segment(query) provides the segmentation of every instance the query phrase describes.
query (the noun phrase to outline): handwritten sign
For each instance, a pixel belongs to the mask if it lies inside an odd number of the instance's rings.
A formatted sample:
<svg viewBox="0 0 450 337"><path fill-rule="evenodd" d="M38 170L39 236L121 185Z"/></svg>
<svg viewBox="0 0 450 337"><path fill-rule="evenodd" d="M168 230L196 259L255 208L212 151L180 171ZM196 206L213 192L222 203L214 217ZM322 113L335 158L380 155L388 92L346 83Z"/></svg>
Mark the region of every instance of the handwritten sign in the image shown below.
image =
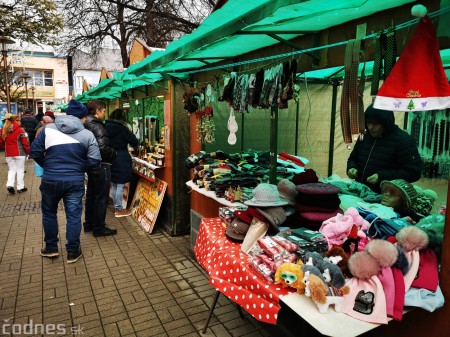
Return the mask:
<svg viewBox="0 0 450 337"><path fill-rule="evenodd" d="M157 178L152 182L141 178L138 183L136 189L133 199L131 211L133 217L147 233L151 234L155 225L162 202L167 187L167 183Z"/></svg>

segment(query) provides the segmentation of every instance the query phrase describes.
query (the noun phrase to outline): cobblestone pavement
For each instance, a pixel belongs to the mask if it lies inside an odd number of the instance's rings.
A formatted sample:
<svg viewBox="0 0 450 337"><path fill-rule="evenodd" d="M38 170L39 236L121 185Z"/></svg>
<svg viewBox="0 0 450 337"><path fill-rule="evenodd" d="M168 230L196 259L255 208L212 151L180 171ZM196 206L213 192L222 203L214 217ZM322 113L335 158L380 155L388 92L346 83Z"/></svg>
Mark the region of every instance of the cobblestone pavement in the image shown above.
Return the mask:
<svg viewBox="0 0 450 337"><path fill-rule="evenodd" d="M42 258L39 253L43 243L40 204L39 178L34 177L32 160L27 161L26 185L28 192L12 195L6 191L6 178L8 169L4 159L4 153L0 153L0 204L0 336L46 336L65 335L93 337L136 336L144 337L163 336L216 336L220 337L239 336L275 336L274 327L260 323L244 312L244 318L240 317L236 308L224 295L220 297L209 326L205 334L201 334L215 291L209 284L207 275L196 262L191 252L189 236L171 237L157 226L151 236L142 231L131 217L115 218L112 209L108 209L106 218L108 226L119 229L117 236L96 238L82 231L81 238L83 257L75 263L67 264L65 248L65 214L61 204L58 214L60 226L60 256L54 259Z"/></svg>

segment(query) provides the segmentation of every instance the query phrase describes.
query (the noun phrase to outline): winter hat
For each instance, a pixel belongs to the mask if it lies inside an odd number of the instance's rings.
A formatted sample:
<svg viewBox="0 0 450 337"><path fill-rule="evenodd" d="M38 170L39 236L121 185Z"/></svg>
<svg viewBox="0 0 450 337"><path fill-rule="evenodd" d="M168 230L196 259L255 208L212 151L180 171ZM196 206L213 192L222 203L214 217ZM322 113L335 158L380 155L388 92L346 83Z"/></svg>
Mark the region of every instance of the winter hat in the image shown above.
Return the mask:
<svg viewBox="0 0 450 337"><path fill-rule="evenodd" d="M406 274L404 274L405 291L408 291L417 275L420 261L420 255L418 250L411 250L413 251L405 252L407 259L408 259L410 268Z"/></svg>
<svg viewBox="0 0 450 337"><path fill-rule="evenodd" d="M45 112L45 116L48 116L54 119L55 117L54 112L50 110L48 110Z"/></svg>
<svg viewBox="0 0 450 337"><path fill-rule="evenodd" d="M426 289L419 289L411 288L405 295L405 305L410 306L419 307L429 312L432 312L439 308L443 307L445 300L443 294L439 286L436 291L437 292L432 292Z"/></svg>
<svg viewBox="0 0 450 337"><path fill-rule="evenodd" d="M395 65L379 90L374 102L375 108L398 111L413 111L436 110L450 108L450 86L443 67L439 51L439 47L434 27L430 19L426 14L426 8L421 5L417 5L413 7L412 14L421 17L418 25Z"/></svg>
<svg viewBox="0 0 450 337"><path fill-rule="evenodd" d="M351 278L347 283L351 291L344 298L343 312L352 317L367 322L381 324L387 324L386 299L383 287L378 277L375 275L366 280L355 277Z"/></svg>
<svg viewBox="0 0 450 337"><path fill-rule="evenodd" d="M276 185L265 183L261 183L253 189L253 198L244 202L244 204L251 206L262 207L271 207L287 205L289 202L282 200L279 193Z"/></svg>
<svg viewBox="0 0 450 337"><path fill-rule="evenodd" d="M393 273L391 267L383 267L378 275L378 277L383 287L385 294L386 302L386 306L387 316L393 317L394 312L395 294L395 285Z"/></svg>
<svg viewBox="0 0 450 337"><path fill-rule="evenodd" d="M277 186L280 196L283 200L287 201L289 205L294 205L295 203L295 197L296 197L298 193L296 189L296 185L287 179L281 179Z"/></svg>
<svg viewBox="0 0 450 337"><path fill-rule="evenodd" d="M407 209L409 209L416 199L418 195L416 190L412 184L402 179L395 179L390 181L386 180L385 180L380 183L380 188L381 186L382 193L384 193L386 188L388 187L392 187L396 188L401 191L402 195L403 195L406 208Z"/></svg>
<svg viewBox="0 0 450 337"><path fill-rule="evenodd" d="M323 183L317 182L319 183L308 183L296 186L298 193L306 194L311 195L333 195L337 194L341 192L341 189L331 184L327 183Z"/></svg>
<svg viewBox="0 0 450 337"><path fill-rule="evenodd" d="M391 268L392 272L394 281L395 291L394 305L393 309L393 313L392 317L397 320L401 320L402 319L405 302L405 285L402 271L396 267Z"/></svg>
<svg viewBox="0 0 450 337"><path fill-rule="evenodd" d="M429 238L429 247L433 249L440 258L441 254L444 232L445 220L445 216L440 214L434 214L426 217L420 220L416 225L416 227L421 229L426 232Z"/></svg>
<svg viewBox="0 0 450 337"><path fill-rule="evenodd" d="M283 208L281 207L270 207L266 208L256 208L259 213L262 214L276 232L279 232L278 226L280 226L286 219L286 214Z"/></svg>
<svg viewBox="0 0 450 337"><path fill-rule="evenodd" d="M418 186L413 185L416 190L418 196L417 197L411 206L411 210L417 213L425 216L429 215L432 209L437 198L437 194L433 190L429 189L424 190Z"/></svg>
<svg viewBox="0 0 450 337"><path fill-rule="evenodd" d="M245 236L248 231L250 225L249 224L242 221L238 218L236 218L228 225L225 233L227 237L233 240L242 242L244 240Z"/></svg>
<svg viewBox="0 0 450 337"><path fill-rule="evenodd" d="M312 169L306 169L304 172L300 173L294 175L291 181L296 185L301 185L307 183L314 183L318 182L318 178L316 172Z"/></svg>
<svg viewBox="0 0 450 337"><path fill-rule="evenodd" d="M66 110L66 115L71 115L81 119L87 116L88 112L86 106L79 102L74 99L71 99Z"/></svg>
<svg viewBox="0 0 450 337"><path fill-rule="evenodd" d="M252 221L253 217L248 214L247 211L241 210L235 210L234 212L234 216L238 218L244 222L250 224Z"/></svg>
<svg viewBox="0 0 450 337"><path fill-rule="evenodd" d="M417 274L411 285L412 287L419 288L424 288L434 292L437 289L439 280L438 277L438 260L436 255L434 251L428 248L419 252L419 266Z"/></svg>

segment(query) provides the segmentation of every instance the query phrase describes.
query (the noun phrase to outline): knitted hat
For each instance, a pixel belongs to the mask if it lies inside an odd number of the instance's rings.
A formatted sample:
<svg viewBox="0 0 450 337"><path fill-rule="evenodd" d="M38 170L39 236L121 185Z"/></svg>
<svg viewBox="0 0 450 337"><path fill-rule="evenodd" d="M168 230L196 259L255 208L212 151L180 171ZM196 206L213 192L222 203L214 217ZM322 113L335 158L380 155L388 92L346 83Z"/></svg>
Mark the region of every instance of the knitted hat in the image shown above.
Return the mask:
<svg viewBox="0 0 450 337"><path fill-rule="evenodd" d="M418 195L417 197L411 206L411 210L412 210L416 213L426 216L429 215L432 209L437 198L437 194L432 190L430 189L424 190L418 186L413 185L416 190Z"/></svg>
<svg viewBox="0 0 450 337"><path fill-rule="evenodd" d="M410 287L420 288L424 288L434 292L437 289L439 281L438 276L438 261L437 257L435 253L432 249L428 248L419 252L419 266L417 274L412 283Z"/></svg>
<svg viewBox="0 0 450 337"><path fill-rule="evenodd" d="M415 111L434 110L450 108L450 86L443 67L439 51L439 47L434 27L429 17L426 16L426 8L423 12L415 16L423 16L420 21L417 27L392 70L379 90L374 102L375 107L381 109L399 111ZM413 6L413 15L418 7Z"/></svg>
<svg viewBox="0 0 450 337"><path fill-rule="evenodd" d="M286 219L286 214L283 208L281 207L269 207L267 208L257 208L258 212L264 216L265 218L276 232L279 232L278 226L280 226Z"/></svg>
<svg viewBox="0 0 450 337"><path fill-rule="evenodd" d="M248 231L250 224L248 224L238 218L236 218L228 225L225 233L227 237L233 240L240 241L242 242L244 240L245 236Z"/></svg>
<svg viewBox="0 0 450 337"><path fill-rule="evenodd" d="M331 184L327 183L323 183L317 182L319 183L310 183L299 185L296 186L298 193L306 194L310 195L332 195L337 194L341 192L341 189Z"/></svg>
<svg viewBox="0 0 450 337"><path fill-rule="evenodd" d="M404 198L406 208L409 209L418 196L417 192L413 185L402 179L396 179L389 181L385 180L380 183L381 188L383 194L385 190L389 186L397 188L401 191Z"/></svg>
<svg viewBox="0 0 450 337"><path fill-rule="evenodd" d="M378 275L378 277L383 287L385 293L386 303L386 310L388 316L393 317L394 312L395 294L395 285L393 273L392 268L388 266L381 269Z"/></svg>
<svg viewBox="0 0 450 337"><path fill-rule="evenodd" d="M344 298L343 312L352 317L366 322L382 324L387 324L386 300L384 291L381 283L377 276L373 276L366 280L355 277L351 278L347 283L351 291Z"/></svg>
<svg viewBox="0 0 450 337"><path fill-rule="evenodd" d="M289 205L294 205L295 203L295 197L296 197L298 193L296 189L296 185L287 179L281 179L277 186L280 196L283 200L287 201Z"/></svg>
<svg viewBox="0 0 450 337"><path fill-rule="evenodd" d="M262 207L269 207L282 206L288 204L288 202L281 199L281 198L276 185L265 183L260 183L253 191L253 198L244 202L244 204L251 206Z"/></svg>
<svg viewBox="0 0 450 337"><path fill-rule="evenodd" d="M47 110L44 115L47 116L48 116L54 119L55 117L54 112L50 110Z"/></svg>
<svg viewBox="0 0 450 337"><path fill-rule="evenodd" d="M81 119L87 116L88 112L87 108L83 104L79 102L74 99L71 99L66 110L66 115L71 115L77 117Z"/></svg>

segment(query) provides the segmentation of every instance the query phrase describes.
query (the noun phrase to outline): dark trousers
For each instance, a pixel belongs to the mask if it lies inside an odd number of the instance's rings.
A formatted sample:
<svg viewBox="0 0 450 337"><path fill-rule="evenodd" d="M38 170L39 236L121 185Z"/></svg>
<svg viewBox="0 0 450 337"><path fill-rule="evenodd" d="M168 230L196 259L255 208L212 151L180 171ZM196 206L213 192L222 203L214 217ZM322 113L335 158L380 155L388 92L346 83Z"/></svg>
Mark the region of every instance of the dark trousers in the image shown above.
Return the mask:
<svg viewBox="0 0 450 337"><path fill-rule="evenodd" d="M88 228L92 228L93 232L99 230L105 227L105 219L109 198L109 194L111 175L110 165L106 164L102 164L89 172L88 173L88 180L86 193L85 210L85 221L84 226Z"/></svg>

